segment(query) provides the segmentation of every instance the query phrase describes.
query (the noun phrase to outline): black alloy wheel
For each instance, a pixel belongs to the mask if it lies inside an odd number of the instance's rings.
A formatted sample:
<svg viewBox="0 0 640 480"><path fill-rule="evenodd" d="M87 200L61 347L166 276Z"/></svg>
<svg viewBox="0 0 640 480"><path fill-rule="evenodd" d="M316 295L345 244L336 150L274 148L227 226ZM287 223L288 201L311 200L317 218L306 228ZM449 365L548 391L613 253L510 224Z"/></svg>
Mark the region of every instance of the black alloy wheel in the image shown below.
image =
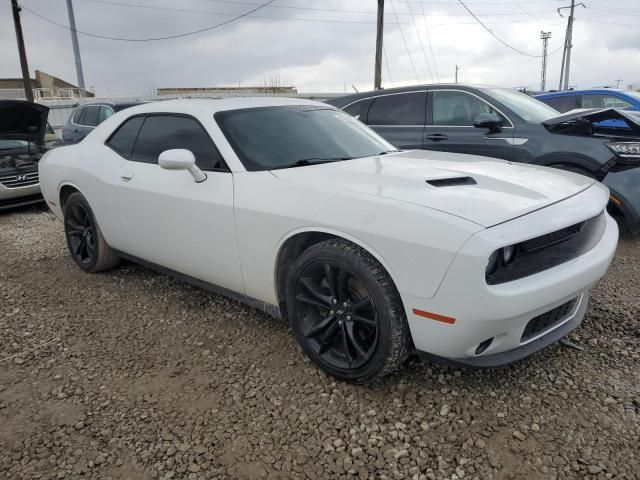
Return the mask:
<svg viewBox="0 0 640 480"><path fill-rule="evenodd" d="M120 259L117 253L108 245L103 236L99 225L85 197L79 191L70 195L62 205L65 234L69 251L76 264L84 271L94 273L114 267L119 263Z"/></svg>
<svg viewBox="0 0 640 480"><path fill-rule="evenodd" d="M389 274L375 258L362 248L344 239L332 238L311 246L302 252L294 262L287 275L286 292L287 314L294 334L303 351L317 366L339 379L356 383L366 383L380 378L396 370L404 361L413 347L406 317L400 296Z"/></svg>
<svg viewBox="0 0 640 480"><path fill-rule="evenodd" d="M295 297L297 310L303 312L303 334L313 351L331 366L343 369L355 369L362 366L371 359L378 342L378 316L372 299L363 282L343 264L329 260L314 262L307 266L298 278Z"/></svg>
<svg viewBox="0 0 640 480"><path fill-rule="evenodd" d="M95 261L97 254L97 250L96 243L97 239L96 230L91 214L81 203L75 203L70 206L66 213L64 221L69 249L75 261L80 265L89 265Z"/></svg>

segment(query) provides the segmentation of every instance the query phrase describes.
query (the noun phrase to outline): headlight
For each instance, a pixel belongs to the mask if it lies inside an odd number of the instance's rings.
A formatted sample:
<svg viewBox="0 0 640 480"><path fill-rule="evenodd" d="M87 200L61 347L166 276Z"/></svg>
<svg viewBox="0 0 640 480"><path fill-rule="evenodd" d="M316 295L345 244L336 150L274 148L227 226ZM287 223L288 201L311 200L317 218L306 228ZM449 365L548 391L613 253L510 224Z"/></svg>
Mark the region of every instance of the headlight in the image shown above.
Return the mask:
<svg viewBox="0 0 640 480"><path fill-rule="evenodd" d="M486 267L486 276L490 276L494 274L498 270L499 262L501 255L501 250L496 250L498 251L493 252L489 258L488 263Z"/></svg>
<svg viewBox="0 0 640 480"><path fill-rule="evenodd" d="M506 267L510 265L514 262L517 255L517 247L513 245L509 245L511 246L504 247L502 250L502 257L503 263Z"/></svg>
<svg viewBox="0 0 640 480"><path fill-rule="evenodd" d="M618 158L616 163L629 164L636 164L640 163L640 142L617 142L615 143L607 143L607 146L615 153Z"/></svg>
<svg viewBox="0 0 640 480"><path fill-rule="evenodd" d="M489 257L485 272L487 276L491 276L498 272L502 268L511 266L514 262L518 254L518 245L509 245L493 252Z"/></svg>

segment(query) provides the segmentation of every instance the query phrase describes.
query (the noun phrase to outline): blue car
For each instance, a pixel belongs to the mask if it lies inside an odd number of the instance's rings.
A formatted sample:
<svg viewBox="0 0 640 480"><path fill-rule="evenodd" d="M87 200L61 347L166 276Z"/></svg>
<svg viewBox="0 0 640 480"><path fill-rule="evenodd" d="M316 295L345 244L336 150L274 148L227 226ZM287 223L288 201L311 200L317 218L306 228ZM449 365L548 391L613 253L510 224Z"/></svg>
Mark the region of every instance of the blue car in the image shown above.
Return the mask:
<svg viewBox="0 0 640 480"><path fill-rule="evenodd" d="M576 109L613 108L622 110L640 117L640 92L629 90L622 90L606 88L601 89L581 90L574 90L553 92L537 95L535 98L563 113ZM609 120L600 124L601 127L622 128L626 128L625 122L614 120Z"/></svg>

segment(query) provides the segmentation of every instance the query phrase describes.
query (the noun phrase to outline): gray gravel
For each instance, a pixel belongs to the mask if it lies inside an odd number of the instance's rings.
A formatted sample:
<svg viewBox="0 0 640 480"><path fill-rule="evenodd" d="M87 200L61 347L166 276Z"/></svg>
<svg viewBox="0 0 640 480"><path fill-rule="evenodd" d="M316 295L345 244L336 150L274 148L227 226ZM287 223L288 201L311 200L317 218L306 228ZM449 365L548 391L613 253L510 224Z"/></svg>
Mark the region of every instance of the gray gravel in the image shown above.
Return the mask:
<svg viewBox="0 0 640 480"><path fill-rule="evenodd" d="M365 387L337 383L312 366L297 347L286 326L250 308L132 264L124 264L114 271L93 275L81 273L67 255L60 222L40 208L0 215L0 474L0 479L52 478L131 479L287 478L538 479L569 478L640 478L640 241L622 241L610 272L593 290L586 323L569 338L576 348L558 344L515 365L497 370L472 371L415 362L380 383Z"/></svg>

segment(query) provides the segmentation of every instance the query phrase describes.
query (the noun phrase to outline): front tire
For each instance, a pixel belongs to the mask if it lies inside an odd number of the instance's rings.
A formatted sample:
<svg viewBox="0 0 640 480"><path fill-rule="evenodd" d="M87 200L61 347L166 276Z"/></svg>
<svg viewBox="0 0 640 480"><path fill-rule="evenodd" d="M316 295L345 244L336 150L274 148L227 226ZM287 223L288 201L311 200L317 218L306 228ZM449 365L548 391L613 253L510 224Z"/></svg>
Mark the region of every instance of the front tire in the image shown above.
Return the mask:
<svg viewBox="0 0 640 480"><path fill-rule="evenodd" d="M377 260L360 247L342 239L331 239L315 245L303 252L293 265L287 278L286 302L293 332L306 355L318 366L339 379L359 383L366 383L382 377L396 370L406 358L411 348L411 340L406 318L400 297L390 277Z"/></svg>
<svg viewBox="0 0 640 480"><path fill-rule="evenodd" d="M119 263L120 258L106 242L93 213L85 197L80 192L75 192L68 197L63 207L64 226L66 239L70 254L77 265L84 271L94 273L114 267Z"/></svg>

